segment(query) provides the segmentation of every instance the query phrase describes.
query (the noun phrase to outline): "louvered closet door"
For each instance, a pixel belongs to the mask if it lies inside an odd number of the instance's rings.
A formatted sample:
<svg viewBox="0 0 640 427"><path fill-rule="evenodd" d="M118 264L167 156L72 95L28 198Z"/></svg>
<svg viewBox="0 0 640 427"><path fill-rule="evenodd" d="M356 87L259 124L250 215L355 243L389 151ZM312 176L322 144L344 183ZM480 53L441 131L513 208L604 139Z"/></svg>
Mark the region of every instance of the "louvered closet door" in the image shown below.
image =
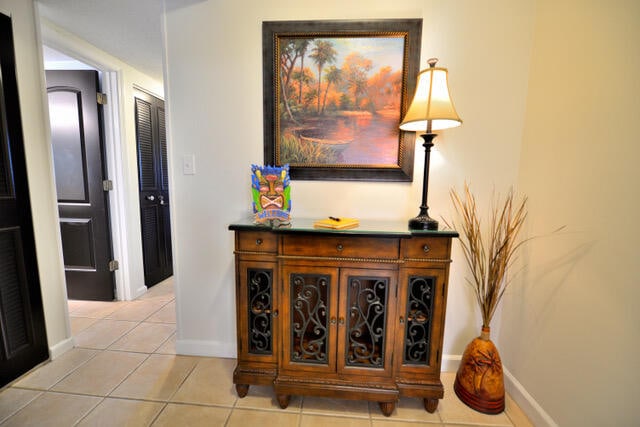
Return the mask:
<svg viewBox="0 0 640 427"><path fill-rule="evenodd" d="M24 147L15 69L11 19L0 13L0 388L46 359L48 355L47 344L39 279L24 151Z"/></svg>
<svg viewBox="0 0 640 427"><path fill-rule="evenodd" d="M142 238L145 279L145 286L150 287L172 275L172 260L169 203L168 173L164 102L159 99L141 91L136 91L135 100L136 131L138 158Z"/></svg>

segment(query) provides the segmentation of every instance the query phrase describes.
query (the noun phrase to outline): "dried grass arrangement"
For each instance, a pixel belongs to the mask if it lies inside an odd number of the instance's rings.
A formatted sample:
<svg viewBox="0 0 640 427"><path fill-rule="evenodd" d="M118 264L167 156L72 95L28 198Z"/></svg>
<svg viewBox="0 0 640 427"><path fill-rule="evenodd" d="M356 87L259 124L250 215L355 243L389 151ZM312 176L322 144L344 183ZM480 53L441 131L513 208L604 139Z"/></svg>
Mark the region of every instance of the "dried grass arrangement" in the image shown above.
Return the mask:
<svg viewBox="0 0 640 427"><path fill-rule="evenodd" d="M471 273L471 278L466 278L473 289L482 313L483 327L489 327L492 317L510 282L507 272L515 259L516 251L529 239L519 239L520 232L527 216L526 204L527 196L517 197L511 188L502 202L499 196L495 196L491 207L488 227L484 230L478 211L476 200L469 187L466 183L462 198L453 188L450 192L450 196L457 214L457 220L452 221L451 228L458 230L461 234L460 240L466 261Z"/></svg>
<svg viewBox="0 0 640 427"><path fill-rule="evenodd" d="M459 231L461 244L471 275L467 280L473 289L482 313L483 322L481 335L470 342L463 353L454 384L454 391L463 403L480 412L495 414L502 412L505 406L504 380L501 360L496 346L490 339L490 325L492 317L510 282L507 273L515 258L515 254L525 241L519 238L521 230L527 216L526 197L517 197L512 188L502 201L499 196L494 196L487 226L483 224L480 218L475 198L466 183L462 197L452 188L450 195L457 214L456 220L447 225Z"/></svg>

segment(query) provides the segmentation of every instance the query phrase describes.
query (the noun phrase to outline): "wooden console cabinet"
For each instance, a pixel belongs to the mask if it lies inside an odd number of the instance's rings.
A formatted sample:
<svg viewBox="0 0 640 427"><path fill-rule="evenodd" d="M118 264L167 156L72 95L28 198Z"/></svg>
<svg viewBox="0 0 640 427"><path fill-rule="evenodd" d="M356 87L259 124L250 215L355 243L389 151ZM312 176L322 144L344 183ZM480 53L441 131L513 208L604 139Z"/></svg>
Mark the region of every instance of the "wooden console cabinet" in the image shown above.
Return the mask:
<svg viewBox="0 0 640 427"><path fill-rule="evenodd" d="M229 228L235 232L236 290L238 363L233 375L238 395L244 398L251 385L273 385L280 406L286 409L291 395L311 395L376 401L385 415L391 414L400 395L422 398L427 411L434 412L443 393L440 372L448 277L452 238L459 236L455 231L408 231L405 223L363 222L355 229L341 231L314 229L311 220L296 219L289 228L276 228L254 225L249 222L232 224Z"/></svg>

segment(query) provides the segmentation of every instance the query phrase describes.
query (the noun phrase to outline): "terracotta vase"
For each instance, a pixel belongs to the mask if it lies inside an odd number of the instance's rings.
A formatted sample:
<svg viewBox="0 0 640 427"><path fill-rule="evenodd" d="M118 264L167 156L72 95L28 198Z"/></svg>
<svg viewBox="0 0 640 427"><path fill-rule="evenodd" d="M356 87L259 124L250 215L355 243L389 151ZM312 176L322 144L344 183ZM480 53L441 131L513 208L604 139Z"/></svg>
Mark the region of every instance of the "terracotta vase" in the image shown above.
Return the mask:
<svg viewBox="0 0 640 427"><path fill-rule="evenodd" d="M454 384L455 393L463 403L475 410L489 414L497 414L504 411L505 403L504 378L501 360L497 348L489 338L490 334L490 327L483 327L481 335L473 340L465 349L456 377Z"/></svg>

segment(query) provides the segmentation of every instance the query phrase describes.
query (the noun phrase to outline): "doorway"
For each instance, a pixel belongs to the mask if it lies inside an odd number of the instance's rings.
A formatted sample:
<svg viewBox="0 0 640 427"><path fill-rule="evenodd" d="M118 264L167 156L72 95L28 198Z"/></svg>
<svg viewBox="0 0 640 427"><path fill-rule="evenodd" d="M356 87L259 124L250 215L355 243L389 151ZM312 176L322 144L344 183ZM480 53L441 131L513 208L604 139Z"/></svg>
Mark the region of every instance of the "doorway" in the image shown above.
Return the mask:
<svg viewBox="0 0 640 427"><path fill-rule="evenodd" d="M113 260L119 261L119 268L112 273L115 293L114 299L121 300L132 299L142 294L145 289L140 282L131 279L131 272L127 256L128 240L126 213L127 194L126 183L126 169L124 157L124 138L120 108L121 75L119 71L113 70L113 66L100 61L100 58L91 58L91 64L75 58L83 56L68 51L43 44L43 52L45 72L52 70L85 70L98 71L100 89L106 96L107 103L102 106L104 146L105 161L107 168L105 175L113 182L113 189L105 193L108 203L110 233Z"/></svg>
<svg viewBox="0 0 640 427"><path fill-rule="evenodd" d="M113 272L116 266L113 261L107 192L110 188L104 156L104 137L102 123L101 95L98 72L94 70L47 70L46 75L54 166L63 254L68 298L73 299L111 301L115 299Z"/></svg>

